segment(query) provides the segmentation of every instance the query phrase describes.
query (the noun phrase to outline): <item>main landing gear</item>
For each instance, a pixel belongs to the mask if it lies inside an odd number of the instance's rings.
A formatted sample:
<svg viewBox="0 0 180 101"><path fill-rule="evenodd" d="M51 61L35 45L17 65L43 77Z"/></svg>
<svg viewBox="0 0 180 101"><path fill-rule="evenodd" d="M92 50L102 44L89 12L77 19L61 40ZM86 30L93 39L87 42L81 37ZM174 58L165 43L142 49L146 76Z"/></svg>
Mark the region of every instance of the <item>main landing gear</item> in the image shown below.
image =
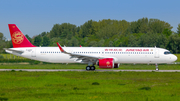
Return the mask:
<svg viewBox="0 0 180 101"><path fill-rule="evenodd" d="M88 71L91 70L95 70L95 66L86 66L86 70Z"/></svg>
<svg viewBox="0 0 180 101"><path fill-rule="evenodd" d="M158 65L156 62L155 66L156 64L156 71L158 71L159 70Z"/></svg>

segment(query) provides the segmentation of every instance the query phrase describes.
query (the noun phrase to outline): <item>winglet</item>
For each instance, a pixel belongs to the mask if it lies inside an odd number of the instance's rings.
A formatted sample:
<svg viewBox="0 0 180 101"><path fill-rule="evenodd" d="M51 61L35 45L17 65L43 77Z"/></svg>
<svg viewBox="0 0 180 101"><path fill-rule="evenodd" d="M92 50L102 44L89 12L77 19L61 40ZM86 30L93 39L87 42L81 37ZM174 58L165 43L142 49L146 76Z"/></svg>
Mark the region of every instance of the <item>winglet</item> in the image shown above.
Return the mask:
<svg viewBox="0 0 180 101"><path fill-rule="evenodd" d="M59 43L57 41L57 44L61 52L65 52Z"/></svg>

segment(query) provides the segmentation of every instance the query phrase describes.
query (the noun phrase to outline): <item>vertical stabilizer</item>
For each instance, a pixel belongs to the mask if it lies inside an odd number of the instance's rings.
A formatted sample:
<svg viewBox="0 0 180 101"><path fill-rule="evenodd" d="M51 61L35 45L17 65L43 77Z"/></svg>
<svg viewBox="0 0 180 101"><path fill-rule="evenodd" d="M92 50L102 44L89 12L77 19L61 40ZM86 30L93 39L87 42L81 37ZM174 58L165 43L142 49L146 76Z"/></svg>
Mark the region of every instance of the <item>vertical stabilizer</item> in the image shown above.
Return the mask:
<svg viewBox="0 0 180 101"><path fill-rule="evenodd" d="M27 47L36 47L30 43L30 42L25 36L19 29L15 24L8 24L9 28L12 41L12 43L14 48Z"/></svg>

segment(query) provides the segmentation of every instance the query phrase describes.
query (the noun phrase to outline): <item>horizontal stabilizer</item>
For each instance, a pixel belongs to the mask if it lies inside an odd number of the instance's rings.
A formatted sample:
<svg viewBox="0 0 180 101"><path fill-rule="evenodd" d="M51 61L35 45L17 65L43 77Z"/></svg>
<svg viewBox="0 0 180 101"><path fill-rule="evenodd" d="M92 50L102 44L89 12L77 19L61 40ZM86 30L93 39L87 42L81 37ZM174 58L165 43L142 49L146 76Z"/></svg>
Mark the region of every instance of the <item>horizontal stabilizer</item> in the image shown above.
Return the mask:
<svg viewBox="0 0 180 101"><path fill-rule="evenodd" d="M21 54L25 51L22 50L15 50L8 48L2 48L5 50L18 53Z"/></svg>

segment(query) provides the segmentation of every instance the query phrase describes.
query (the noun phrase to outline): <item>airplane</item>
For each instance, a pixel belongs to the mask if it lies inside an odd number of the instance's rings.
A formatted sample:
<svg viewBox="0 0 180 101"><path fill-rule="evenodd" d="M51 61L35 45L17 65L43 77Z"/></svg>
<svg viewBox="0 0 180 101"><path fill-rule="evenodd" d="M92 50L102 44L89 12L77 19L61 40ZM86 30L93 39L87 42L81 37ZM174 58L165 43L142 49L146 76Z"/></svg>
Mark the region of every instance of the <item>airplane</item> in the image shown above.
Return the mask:
<svg viewBox="0 0 180 101"><path fill-rule="evenodd" d="M96 69L94 65L98 65L100 69L101 68L108 69L114 68L118 68L120 63L131 63L152 64L156 64L156 70L159 70L158 65L158 64L163 63L169 63L173 62L177 60L177 58L175 55L171 54L171 52L166 49L154 47L63 47L58 43L57 42L58 47L39 47L35 46L32 44L30 42L19 29L15 24L8 24L12 41L13 47L14 48L4 48L6 52L12 54L23 57L44 62L57 63L78 63L87 64L86 69L87 71Z"/></svg>

